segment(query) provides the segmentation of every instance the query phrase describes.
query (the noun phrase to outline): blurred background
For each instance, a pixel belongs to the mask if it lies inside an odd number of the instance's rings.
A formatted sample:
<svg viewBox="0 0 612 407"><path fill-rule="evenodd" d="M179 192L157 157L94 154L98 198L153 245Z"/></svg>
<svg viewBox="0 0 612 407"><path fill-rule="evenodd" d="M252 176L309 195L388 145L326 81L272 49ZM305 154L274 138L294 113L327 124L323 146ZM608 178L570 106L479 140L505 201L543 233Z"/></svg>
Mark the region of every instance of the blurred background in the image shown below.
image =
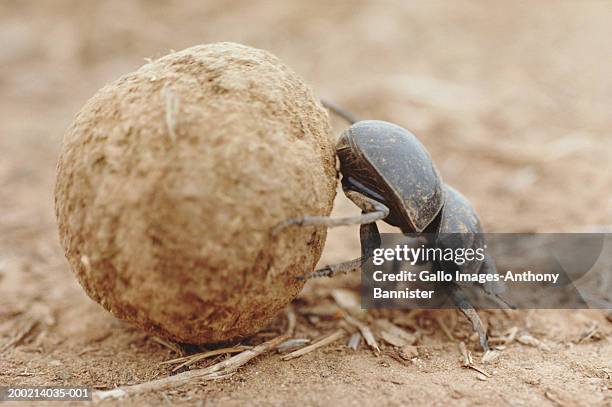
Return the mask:
<svg viewBox="0 0 612 407"><path fill-rule="evenodd" d="M135 1L1 0L0 5L0 305L0 339L8 339L13 331L28 324L24 316L36 311L46 326L20 348L0 353L0 383L35 383L76 382L110 387L115 383L135 382L166 372L155 363L168 357L163 348L146 341L146 336L120 325L87 299L71 276L57 241L52 199L55 165L61 140L75 113L98 88L152 59L193 45L218 41L234 41L269 50L298 72L317 94L345 107L359 117L392 121L414 132L429 149L444 179L472 200L489 232L588 231L612 225L612 3L605 1L332 1ZM418 384L409 392L383 379L380 393L365 389L364 381L376 376L381 361L352 359L293 366L326 393L301 402L338 402L362 391L367 400L440 400L460 394L464 401L508 401L505 390L490 386L488 394L467 391L474 383L447 385L445 369L456 360L454 344L439 335L433 345L433 361L427 370L429 387ZM543 359L551 371L539 372L540 383L517 374L523 362L506 367L516 399L525 403L551 401L545 394L561 376L575 384L578 390L593 386L590 402L606 400L601 383L588 380L605 377L587 370L612 365L609 339L582 352ZM597 314L542 311L520 320L561 342ZM357 228L331 230L321 264L343 261L359 255ZM302 295L304 301L329 284L356 285L355 276L344 281L311 283ZM334 214L357 213L352 204L339 193ZM201 391L225 401L231 400L227 388L210 386ZM342 388L319 378L320 369L349 381ZM288 379L273 375L278 368L261 363L270 373L269 383L278 383ZM280 401L262 391L250 395L264 401ZM268 383L251 377L248 382L254 391ZM336 135L346 127L343 122L333 119ZM274 397L296 397L288 387ZM70 359L86 350L75 362ZM530 386L539 387L533 396Z"/></svg>

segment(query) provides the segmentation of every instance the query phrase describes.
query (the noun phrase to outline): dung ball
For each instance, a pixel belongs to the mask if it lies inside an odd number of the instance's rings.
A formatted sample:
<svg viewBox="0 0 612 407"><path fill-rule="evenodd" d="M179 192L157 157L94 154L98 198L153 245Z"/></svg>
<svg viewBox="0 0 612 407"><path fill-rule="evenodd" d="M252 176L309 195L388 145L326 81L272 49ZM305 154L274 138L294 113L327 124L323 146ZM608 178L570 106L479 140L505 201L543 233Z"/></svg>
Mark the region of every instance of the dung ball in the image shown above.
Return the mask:
<svg viewBox="0 0 612 407"><path fill-rule="evenodd" d="M72 269L87 294L118 318L127 320L155 334L177 341L195 343L230 341L257 332L299 293L303 283L294 278L313 270L320 256L326 236L325 228L288 228L276 237L270 231L281 221L302 215L329 215L336 188L335 156L328 116L304 81L270 52L232 43L217 43L189 48L160 58L102 88L80 110L64 138L57 170L55 204L60 240Z"/></svg>

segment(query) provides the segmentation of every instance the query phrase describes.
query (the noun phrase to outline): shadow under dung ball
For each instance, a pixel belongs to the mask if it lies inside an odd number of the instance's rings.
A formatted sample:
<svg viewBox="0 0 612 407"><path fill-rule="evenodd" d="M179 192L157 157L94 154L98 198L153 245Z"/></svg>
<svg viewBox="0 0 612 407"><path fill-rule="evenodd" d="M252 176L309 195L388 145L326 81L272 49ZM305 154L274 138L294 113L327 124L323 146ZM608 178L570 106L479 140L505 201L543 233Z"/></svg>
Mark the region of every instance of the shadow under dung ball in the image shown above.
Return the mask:
<svg viewBox="0 0 612 407"><path fill-rule="evenodd" d="M208 343L232 340L255 333L283 309L299 292L303 284L294 278L313 270L325 243L324 228L290 228L274 239L269 232L278 222L304 214L330 215L336 188L335 156L327 114L304 82L278 59L268 52L232 43L219 43L193 47L158 59L104 87L80 110L64 139L57 174L55 204L61 242L74 273L89 296L118 317L164 337L188 343Z"/></svg>

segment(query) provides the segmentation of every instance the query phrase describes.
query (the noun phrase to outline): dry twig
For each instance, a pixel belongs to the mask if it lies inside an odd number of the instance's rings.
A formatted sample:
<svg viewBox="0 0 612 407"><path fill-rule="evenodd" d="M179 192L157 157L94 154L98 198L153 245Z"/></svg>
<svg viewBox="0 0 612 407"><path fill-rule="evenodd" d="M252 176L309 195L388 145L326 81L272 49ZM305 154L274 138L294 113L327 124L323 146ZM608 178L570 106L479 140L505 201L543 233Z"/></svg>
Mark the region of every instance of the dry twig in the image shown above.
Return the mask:
<svg viewBox="0 0 612 407"><path fill-rule="evenodd" d="M297 324L297 318L292 306L290 304L286 309L287 325L287 329L285 334L290 337L294 336L296 326Z"/></svg>
<svg viewBox="0 0 612 407"><path fill-rule="evenodd" d="M459 349L461 354L463 358L463 364L461 364L465 367L470 365L473 364L473 360L471 354L467 349L465 344L463 341L459 342Z"/></svg>
<svg viewBox="0 0 612 407"><path fill-rule="evenodd" d="M385 331L380 331L380 337L387 343L395 347L400 348L407 345L408 343L401 338L389 332Z"/></svg>
<svg viewBox="0 0 612 407"><path fill-rule="evenodd" d="M361 307L359 296L355 292L345 289L335 289L331 291L331 295L334 300L339 307L345 311L352 315L360 315L364 313L364 311Z"/></svg>
<svg viewBox="0 0 612 407"><path fill-rule="evenodd" d="M508 330L506 335L505 336L489 338L489 343L494 344L492 343L497 343L502 345L506 345L512 343L516 338L516 336L519 330L518 327L514 326Z"/></svg>
<svg viewBox="0 0 612 407"><path fill-rule="evenodd" d="M150 339L159 344L171 350L177 354L181 356L185 355L183 350L179 345L157 336L151 336Z"/></svg>
<svg viewBox="0 0 612 407"><path fill-rule="evenodd" d="M332 343L341 338L345 336L346 332L342 329L339 329L331 334L311 344L286 355L281 358L285 361L299 357Z"/></svg>
<svg viewBox="0 0 612 407"><path fill-rule="evenodd" d="M11 339L0 348L0 353L2 353L8 349L12 347L16 346L22 342L34 329L38 324L38 320L31 319L19 330L15 334Z"/></svg>
<svg viewBox="0 0 612 407"><path fill-rule="evenodd" d="M599 332L599 327L597 323L593 322L586 332L585 332L577 339L575 343L579 344L589 340L591 339L598 340L596 339L601 339L601 336Z"/></svg>
<svg viewBox="0 0 612 407"><path fill-rule="evenodd" d="M347 315L345 318L346 322L358 328L364 338L366 342L374 351L377 355L380 354L380 349L372 332L370 328L366 325L352 317Z"/></svg>
<svg viewBox="0 0 612 407"><path fill-rule="evenodd" d="M491 377L491 374L482 368L474 364L471 353L467 349L465 344L463 341L459 343L459 349L462 355L463 361L462 366L465 368L471 369L482 375L486 378ZM482 377L476 376L482 381Z"/></svg>
<svg viewBox="0 0 612 407"><path fill-rule="evenodd" d="M414 358L419 356L418 348L416 346L412 345L406 345L399 350L398 355L404 360L410 360Z"/></svg>
<svg viewBox="0 0 612 407"><path fill-rule="evenodd" d="M121 398L127 395L138 394L152 391L156 391L179 387L189 383L222 379L230 376L235 373L238 369L254 358L275 349L279 344L288 339L288 335L281 335L277 337L211 366L201 369L192 370L175 375L135 385L119 387L115 389L107 391L96 391L93 396L95 400L100 400L108 398Z"/></svg>
<svg viewBox="0 0 612 407"><path fill-rule="evenodd" d="M411 345L417 342L418 338L417 335L411 333L399 327L386 319L377 319L376 323L379 329L382 331L381 334L385 333L391 334L395 338L400 339L403 343L399 346ZM383 335L383 339L385 339Z"/></svg>
<svg viewBox="0 0 612 407"><path fill-rule="evenodd" d="M354 332L351 336L346 346L354 351L357 351L360 345L362 336L359 332Z"/></svg>
<svg viewBox="0 0 612 407"><path fill-rule="evenodd" d="M524 334L517 338L517 341L521 343L522 344L531 346L539 348L541 350L547 351L551 351L551 349L548 345L541 341L528 334Z"/></svg>
<svg viewBox="0 0 612 407"><path fill-rule="evenodd" d="M552 389L548 389L544 394L546 398L554 403L558 406L563 407L568 407L574 405L574 403L570 401L566 401L559 393L559 392Z"/></svg>
<svg viewBox="0 0 612 407"><path fill-rule="evenodd" d="M284 353L296 350L297 349L301 348L309 344L311 340L304 338L297 338L295 339L290 339L284 342L277 347L277 351L280 353Z"/></svg>
<svg viewBox="0 0 612 407"><path fill-rule="evenodd" d="M170 360L159 363L163 365L168 364L182 363L175 367L174 367L172 371L176 371L183 367L191 365L200 361L211 357L220 355L225 354L238 353L253 348L250 346L243 346L238 346L227 348L223 348L204 352L191 355Z"/></svg>
<svg viewBox="0 0 612 407"><path fill-rule="evenodd" d="M483 356L482 355L481 362L486 364L495 360L499 357L499 353L498 352L493 350L489 350Z"/></svg>

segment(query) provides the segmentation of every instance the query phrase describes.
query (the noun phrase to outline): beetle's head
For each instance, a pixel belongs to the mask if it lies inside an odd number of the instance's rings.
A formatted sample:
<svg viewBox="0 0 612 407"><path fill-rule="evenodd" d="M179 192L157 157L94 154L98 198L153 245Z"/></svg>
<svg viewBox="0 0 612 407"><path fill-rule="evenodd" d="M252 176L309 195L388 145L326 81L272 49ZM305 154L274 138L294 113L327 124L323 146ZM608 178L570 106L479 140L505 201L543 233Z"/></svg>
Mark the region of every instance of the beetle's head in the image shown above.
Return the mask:
<svg viewBox="0 0 612 407"><path fill-rule="evenodd" d="M355 123L343 133L339 139L336 147L340 165L343 187L360 192L389 206L393 215L405 227L416 232L421 232L431 224L439 213L444 203L443 183L426 149L413 134L394 124L382 121L368 120Z"/></svg>
<svg viewBox="0 0 612 407"><path fill-rule="evenodd" d="M383 184L380 181L377 173L368 164L351 143L351 132L345 131L338 140L336 147L336 153L340 162L340 171L342 175L342 185L345 190L351 190L359 192L386 205L385 197L386 191L382 188Z"/></svg>

